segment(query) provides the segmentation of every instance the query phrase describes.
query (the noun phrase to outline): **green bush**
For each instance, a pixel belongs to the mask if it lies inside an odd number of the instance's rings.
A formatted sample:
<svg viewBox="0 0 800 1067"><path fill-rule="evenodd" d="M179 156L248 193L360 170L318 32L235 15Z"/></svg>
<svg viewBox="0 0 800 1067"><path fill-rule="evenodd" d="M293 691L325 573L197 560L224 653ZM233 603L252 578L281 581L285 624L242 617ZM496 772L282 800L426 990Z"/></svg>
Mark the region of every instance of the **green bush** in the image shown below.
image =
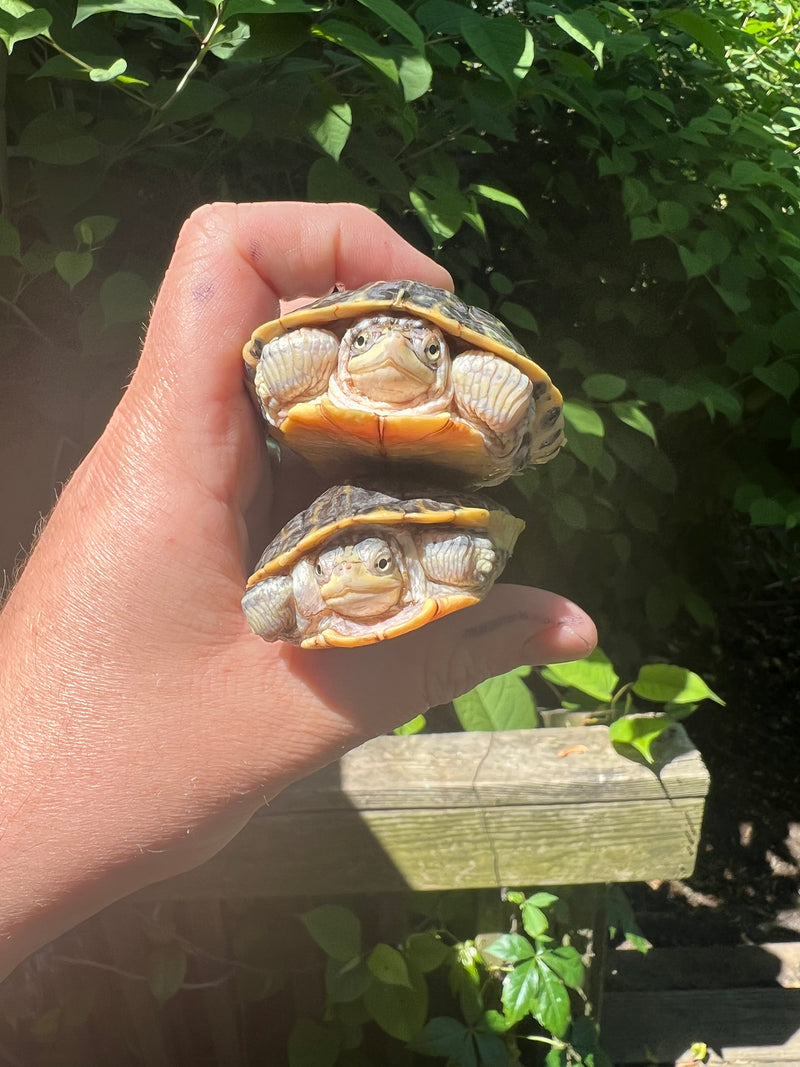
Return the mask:
<svg viewBox="0 0 800 1067"><path fill-rule="evenodd" d="M596 615L613 661L630 670L645 654L664 652L670 632L711 627L729 594L741 529L755 525L794 537L800 513L795 471L800 440L800 221L798 17L788 2L717 0L672 7L648 3L430 0L402 7L391 0L349 0L335 5L288 0L188 0L185 9L165 0L61 0L0 0L0 34L11 54L2 58L7 107L0 231L0 300L20 345L58 338L62 350L99 367L108 347L134 346L180 221L197 203L212 199L353 199L373 207L419 246L434 250L453 273L461 295L504 316L565 392L569 442L564 455L501 490L505 501L530 524L509 575L572 594Z"/></svg>

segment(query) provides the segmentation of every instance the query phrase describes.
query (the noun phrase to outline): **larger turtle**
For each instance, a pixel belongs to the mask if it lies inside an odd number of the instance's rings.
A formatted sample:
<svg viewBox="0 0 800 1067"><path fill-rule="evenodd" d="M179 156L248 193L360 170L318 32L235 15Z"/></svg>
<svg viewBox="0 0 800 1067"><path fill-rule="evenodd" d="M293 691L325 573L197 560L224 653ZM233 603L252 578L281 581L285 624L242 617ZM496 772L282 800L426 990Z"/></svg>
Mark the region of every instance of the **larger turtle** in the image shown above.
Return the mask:
<svg viewBox="0 0 800 1067"><path fill-rule="evenodd" d="M327 489L309 508L291 520L266 549L249 583L241 605L253 631L268 641L284 640L308 648L360 646L399 636L444 615L479 602L501 572L525 523L478 494L438 492L430 496L411 491L396 495L346 484Z"/></svg>
<svg viewBox="0 0 800 1067"><path fill-rule="evenodd" d="M354 291L336 292L257 328L243 351L258 401L275 437L309 460L323 475L351 477L389 463L410 473L456 485L475 486L496 484L532 465L543 463L556 454L564 441L561 394L500 320L479 308L471 307L450 292L415 281L377 281Z"/></svg>

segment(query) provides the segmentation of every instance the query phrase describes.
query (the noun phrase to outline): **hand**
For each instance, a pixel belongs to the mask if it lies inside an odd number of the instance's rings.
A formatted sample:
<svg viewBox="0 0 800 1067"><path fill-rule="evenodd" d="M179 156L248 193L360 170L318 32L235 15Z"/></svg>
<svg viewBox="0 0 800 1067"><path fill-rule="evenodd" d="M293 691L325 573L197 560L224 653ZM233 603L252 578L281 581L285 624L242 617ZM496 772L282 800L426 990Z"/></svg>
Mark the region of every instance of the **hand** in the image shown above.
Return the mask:
<svg viewBox="0 0 800 1067"><path fill-rule="evenodd" d="M349 289L378 278L409 277L450 288L447 272L409 246L366 209L344 205L259 204L206 206L185 225L155 307L138 370L104 433L65 490L0 620L0 680L3 692L0 764L0 926L10 967L41 944L122 895L201 863L226 843L266 798L360 742L517 665L579 658L595 645L594 627L581 610L554 594L513 586L497 586L484 603L396 640L360 649L314 652L264 643L249 633L239 603L250 566L268 539L265 528L251 550L244 519L253 502L267 509L271 533L289 516L275 503L288 488L285 467L275 480L265 468L263 430L242 385L241 347L254 327L277 314L279 300L326 294L336 281ZM292 511L309 503L319 488L291 473Z"/></svg>

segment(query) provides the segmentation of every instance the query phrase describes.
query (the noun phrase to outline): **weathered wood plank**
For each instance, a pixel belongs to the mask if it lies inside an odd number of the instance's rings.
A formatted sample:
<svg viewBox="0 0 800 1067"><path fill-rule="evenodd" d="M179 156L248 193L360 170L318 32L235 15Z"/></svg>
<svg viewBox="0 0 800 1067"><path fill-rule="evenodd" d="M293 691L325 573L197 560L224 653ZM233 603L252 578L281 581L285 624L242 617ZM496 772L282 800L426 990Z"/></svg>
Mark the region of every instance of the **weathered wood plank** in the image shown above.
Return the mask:
<svg viewBox="0 0 800 1067"><path fill-rule="evenodd" d="M669 732L660 751L666 762L659 777L649 768L621 756L610 743L606 726L592 726L579 728L437 734L402 737L386 736L373 739L331 766L286 790L270 807L275 811L349 808L470 807L504 805L550 805L579 804L587 800L653 800L663 802L665 798L704 797L708 789L708 775L699 755L680 726Z"/></svg>
<svg viewBox="0 0 800 1067"><path fill-rule="evenodd" d="M708 780L703 764L680 729L673 736L674 759L663 768L660 781L651 770L621 757L609 744L606 727L376 739L344 757L338 764L294 786L250 822L233 843L200 869L145 891L149 898L258 897L310 892L340 893L492 887L497 885L578 884L685 877L693 869Z"/></svg>
<svg viewBox="0 0 800 1067"><path fill-rule="evenodd" d="M703 1041L727 1064L798 1064L800 1060L800 990L751 988L728 990L665 990L653 992L606 992L601 1033L603 1043L616 1067L632 1064L672 1064L681 1059L693 1042Z"/></svg>
<svg viewBox="0 0 800 1067"><path fill-rule="evenodd" d="M705 947L656 948L644 955L634 950L618 950L608 954L607 990L612 991L706 988L725 988L767 986L782 986L786 988L800 988L800 942L780 942L755 945L724 945Z"/></svg>

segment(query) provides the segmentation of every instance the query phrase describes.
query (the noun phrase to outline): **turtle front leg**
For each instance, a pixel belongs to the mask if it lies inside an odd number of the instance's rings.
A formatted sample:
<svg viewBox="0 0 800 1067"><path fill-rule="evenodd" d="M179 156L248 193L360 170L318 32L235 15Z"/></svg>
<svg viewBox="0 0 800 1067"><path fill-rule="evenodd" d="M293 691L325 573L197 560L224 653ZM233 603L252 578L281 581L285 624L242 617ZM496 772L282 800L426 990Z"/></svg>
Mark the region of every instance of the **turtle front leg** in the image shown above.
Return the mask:
<svg viewBox="0 0 800 1067"><path fill-rule="evenodd" d="M273 339L262 347L255 373L254 386L266 416L271 423L279 425L289 408L296 403L313 399L326 391L338 360L339 339L333 332L310 327L292 331Z"/></svg>
<svg viewBox="0 0 800 1067"><path fill-rule="evenodd" d="M490 587L505 565L507 554L499 550L488 537L467 533L455 535L449 531L439 532L431 531L419 535L418 546L419 561L427 577L432 581L446 586L470 590L479 595Z"/></svg>
<svg viewBox="0 0 800 1067"><path fill-rule="evenodd" d="M478 350L470 350L458 355L453 361L452 374L458 411L468 421L477 423L498 439L504 451L516 446L517 440L525 431L532 402L532 382L512 364L501 358Z"/></svg>
<svg viewBox="0 0 800 1067"><path fill-rule="evenodd" d="M286 574L267 578L253 585L245 594L242 600L242 607L248 623L253 632L267 641L299 641L298 629L292 578Z"/></svg>

